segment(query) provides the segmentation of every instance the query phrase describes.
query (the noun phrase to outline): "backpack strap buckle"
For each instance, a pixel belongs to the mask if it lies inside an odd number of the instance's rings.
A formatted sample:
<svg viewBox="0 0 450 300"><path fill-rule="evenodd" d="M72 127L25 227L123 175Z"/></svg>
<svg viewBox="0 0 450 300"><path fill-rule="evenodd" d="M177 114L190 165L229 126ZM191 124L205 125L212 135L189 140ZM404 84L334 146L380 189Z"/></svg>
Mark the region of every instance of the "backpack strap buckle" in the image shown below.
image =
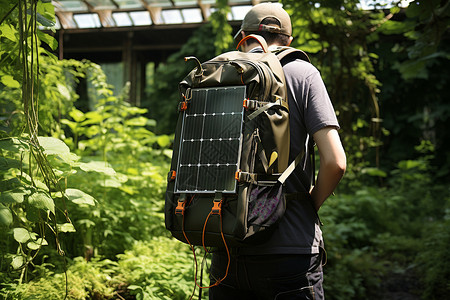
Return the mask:
<svg viewBox="0 0 450 300"><path fill-rule="evenodd" d="M221 208L223 200L222 199L222 193L220 192L216 192L214 198L213 202L213 206L211 210L211 214L217 215L221 215Z"/></svg>
<svg viewBox="0 0 450 300"><path fill-rule="evenodd" d="M222 199L218 201L214 200L213 205L213 209L212 207L211 213L216 215L220 215L221 213Z"/></svg>
<svg viewBox="0 0 450 300"><path fill-rule="evenodd" d="M184 216L185 207L186 205L186 201L187 199L186 194L181 194L178 200L177 207L175 209L175 214L178 215L182 215Z"/></svg>

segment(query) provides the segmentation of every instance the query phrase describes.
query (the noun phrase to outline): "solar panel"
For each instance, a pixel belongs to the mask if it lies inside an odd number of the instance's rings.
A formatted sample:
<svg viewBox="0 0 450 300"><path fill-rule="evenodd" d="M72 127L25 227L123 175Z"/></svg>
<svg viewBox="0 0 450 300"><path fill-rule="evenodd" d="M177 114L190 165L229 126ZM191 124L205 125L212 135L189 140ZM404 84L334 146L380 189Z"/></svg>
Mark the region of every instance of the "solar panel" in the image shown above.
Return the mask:
<svg viewBox="0 0 450 300"><path fill-rule="evenodd" d="M232 193L236 192L236 183L235 174L238 170L239 166L241 147L241 136L243 120L243 101L245 97L245 86L235 86L237 87L203 88L192 90L192 96L187 109L183 114L183 120L181 133L175 190L178 193L213 193L217 192Z"/></svg>

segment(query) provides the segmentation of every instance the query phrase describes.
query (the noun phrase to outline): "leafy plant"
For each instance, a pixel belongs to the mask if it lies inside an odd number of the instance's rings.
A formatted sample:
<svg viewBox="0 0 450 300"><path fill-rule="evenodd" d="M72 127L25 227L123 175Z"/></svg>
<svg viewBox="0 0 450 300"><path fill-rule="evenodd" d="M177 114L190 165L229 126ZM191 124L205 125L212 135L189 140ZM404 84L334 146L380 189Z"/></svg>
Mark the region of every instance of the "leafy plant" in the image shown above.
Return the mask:
<svg viewBox="0 0 450 300"><path fill-rule="evenodd" d="M95 258L88 262L80 257L70 261L67 273L67 287L64 273L56 272L50 264L46 266L47 272L38 280L19 285L13 284L6 285L0 294L6 300L36 299L71 299L75 300L94 299L175 299L188 299L194 290L193 279L194 270L192 262L192 254L187 246L172 239L161 237L156 237L146 241L135 242L130 249L119 255L113 260ZM67 288L67 298L65 296Z"/></svg>

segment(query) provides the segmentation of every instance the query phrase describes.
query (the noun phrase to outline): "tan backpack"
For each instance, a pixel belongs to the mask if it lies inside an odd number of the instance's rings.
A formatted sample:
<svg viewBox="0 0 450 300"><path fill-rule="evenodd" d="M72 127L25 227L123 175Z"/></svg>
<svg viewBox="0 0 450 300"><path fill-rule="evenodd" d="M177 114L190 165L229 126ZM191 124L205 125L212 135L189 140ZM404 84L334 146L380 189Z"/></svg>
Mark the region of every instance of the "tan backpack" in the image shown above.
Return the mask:
<svg viewBox="0 0 450 300"><path fill-rule="evenodd" d="M171 168L168 177L165 205L165 225L175 238L190 245L201 245L205 247L220 247L224 248L244 246L264 241L283 215L285 210L284 182L296 165L295 161L288 166L289 152L289 112L284 74L279 58L296 51L291 48L279 49L277 55L268 51L266 42L259 36L253 35L245 37L257 39L263 49L262 53L227 52L201 64L194 56L185 59L196 61L197 65L179 84L181 99L179 106L179 118L176 127ZM299 155L296 161L300 160L303 155Z"/></svg>

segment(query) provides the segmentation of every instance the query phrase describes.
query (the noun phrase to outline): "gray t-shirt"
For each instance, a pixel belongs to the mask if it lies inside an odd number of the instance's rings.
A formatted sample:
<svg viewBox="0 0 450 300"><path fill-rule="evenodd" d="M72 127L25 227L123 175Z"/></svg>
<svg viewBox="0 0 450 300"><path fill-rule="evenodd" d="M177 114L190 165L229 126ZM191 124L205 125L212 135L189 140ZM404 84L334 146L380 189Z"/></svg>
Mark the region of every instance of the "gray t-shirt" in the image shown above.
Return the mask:
<svg viewBox="0 0 450 300"><path fill-rule="evenodd" d="M325 86L318 70L310 63L298 59L293 61L284 62L283 67L286 79L290 114L290 133L291 137L290 148L290 162L294 159L307 143L307 139L320 129L329 126L340 128L337 119ZM287 203L286 212L278 226L267 242L247 248L242 248L239 253L246 255L277 254L314 254L319 252L319 246L322 242L322 235L317 214L310 198L303 197L299 199L290 199ZM310 156L307 152L305 158L297 167L294 172L286 181L286 187L287 193L297 193L309 195L310 181L309 175L305 177L305 173L311 175L311 165Z"/></svg>

